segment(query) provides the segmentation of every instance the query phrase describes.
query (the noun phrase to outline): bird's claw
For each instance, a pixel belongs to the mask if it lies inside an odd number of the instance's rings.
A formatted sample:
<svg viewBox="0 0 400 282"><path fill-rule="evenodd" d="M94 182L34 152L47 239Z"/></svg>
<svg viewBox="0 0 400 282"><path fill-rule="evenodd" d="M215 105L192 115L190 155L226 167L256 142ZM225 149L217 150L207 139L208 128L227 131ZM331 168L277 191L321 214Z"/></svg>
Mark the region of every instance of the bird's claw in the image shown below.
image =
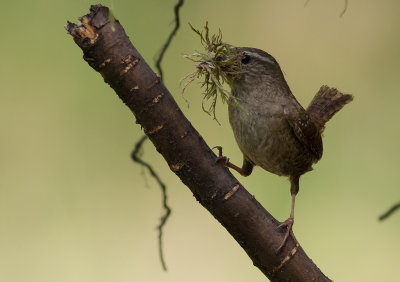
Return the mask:
<svg viewBox="0 0 400 282"><path fill-rule="evenodd" d="M222 163L226 166L229 162L230 159L228 157L224 156L223 157L222 148L221 146L216 146L211 149L217 149L218 151L218 156L215 162L218 163Z"/></svg>
<svg viewBox="0 0 400 282"><path fill-rule="evenodd" d="M280 252L285 245L290 235L295 239L292 229L292 227L294 223L294 218L290 217L289 218L279 225L278 228L286 228L286 232L283 240L280 246L278 247L277 252L278 253Z"/></svg>
<svg viewBox="0 0 400 282"><path fill-rule="evenodd" d="M287 229L291 230L294 223L294 218L289 217L288 219L281 223L278 227L278 228L282 228L286 227Z"/></svg>
<svg viewBox="0 0 400 282"><path fill-rule="evenodd" d="M217 149L219 153L219 157L223 156L222 155L222 146L214 146L212 149L212 150Z"/></svg>

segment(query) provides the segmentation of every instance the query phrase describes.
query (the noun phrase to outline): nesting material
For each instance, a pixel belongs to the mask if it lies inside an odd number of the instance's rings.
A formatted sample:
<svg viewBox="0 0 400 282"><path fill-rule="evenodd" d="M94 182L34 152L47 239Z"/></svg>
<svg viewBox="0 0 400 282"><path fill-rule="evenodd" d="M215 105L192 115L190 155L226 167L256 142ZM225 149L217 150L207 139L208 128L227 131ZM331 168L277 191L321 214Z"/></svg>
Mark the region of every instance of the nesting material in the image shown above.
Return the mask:
<svg viewBox="0 0 400 282"><path fill-rule="evenodd" d="M196 52L190 55L184 55L184 57L196 63L196 70L184 77L180 82L183 83L182 94L183 95L188 85L197 79L200 80L201 88L204 88L202 107L203 111L212 116L217 121L215 112L218 95L223 103L232 103L240 107L236 98L231 95L230 91L225 88L227 83L240 77L241 73L241 60L242 54L239 53L235 47L222 41L222 35L221 30L216 34L210 35L207 21L202 31L198 30L189 24L191 28L199 37L204 48L204 52Z"/></svg>

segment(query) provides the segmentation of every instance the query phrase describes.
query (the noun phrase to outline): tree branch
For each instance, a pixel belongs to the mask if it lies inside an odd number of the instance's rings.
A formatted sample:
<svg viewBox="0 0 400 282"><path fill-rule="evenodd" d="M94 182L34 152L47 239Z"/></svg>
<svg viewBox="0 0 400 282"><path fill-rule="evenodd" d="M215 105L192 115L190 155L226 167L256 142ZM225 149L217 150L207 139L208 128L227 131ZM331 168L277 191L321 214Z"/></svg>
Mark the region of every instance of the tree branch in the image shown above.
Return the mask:
<svg viewBox="0 0 400 282"><path fill-rule="evenodd" d="M114 22L115 32L112 31L108 19L108 8L98 5L91 7L90 13L80 18L81 26L68 22L65 27L72 36L76 44L83 50L84 58L90 66L100 73L104 79L115 91L121 99L130 109L159 153L164 157L170 168L192 192L197 200L223 225L247 253L255 265L272 281L330 281L307 256L301 247L291 237L280 254L275 253L284 236L284 230L278 228L279 222L269 214L223 165L215 162L216 156L182 113L171 95L129 40L118 20Z"/></svg>

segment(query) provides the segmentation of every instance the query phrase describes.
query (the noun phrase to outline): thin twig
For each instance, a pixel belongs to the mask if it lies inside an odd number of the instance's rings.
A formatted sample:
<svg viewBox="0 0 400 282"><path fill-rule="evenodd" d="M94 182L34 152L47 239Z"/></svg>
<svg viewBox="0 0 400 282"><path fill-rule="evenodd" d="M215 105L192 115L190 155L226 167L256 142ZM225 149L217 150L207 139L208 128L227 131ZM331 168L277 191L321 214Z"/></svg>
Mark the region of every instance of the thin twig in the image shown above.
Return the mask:
<svg viewBox="0 0 400 282"><path fill-rule="evenodd" d="M167 188L165 184L161 180L161 179L150 164L142 159L139 155L139 152L141 152L143 144L149 138L144 134L136 143L133 151L131 154L133 161L147 168L153 178L156 180L160 187L162 192L163 204L162 204L165 211L164 215L160 218L160 223L157 227L159 232L158 236L159 250L159 254L162 266L164 271L167 271L167 269L163 253L162 241L163 235L163 228L167 221L167 220L171 213L171 210L167 203ZM178 0L178 3L174 6L175 22L175 27L174 27L162 48L156 61L156 67L159 73L160 81L163 81L163 72L161 67L161 63L163 59L164 55L170 44L173 38L177 32L180 26L179 10L184 3L184 0Z"/></svg>
<svg viewBox="0 0 400 282"><path fill-rule="evenodd" d="M400 208L400 202L398 202L389 209L383 214L379 217L380 222L381 221L387 218L391 215L398 209Z"/></svg>
<svg viewBox="0 0 400 282"><path fill-rule="evenodd" d="M345 6L343 10L340 15L341 18L345 13L347 10L348 4L348 0L345 0Z"/></svg>
<svg viewBox="0 0 400 282"><path fill-rule="evenodd" d="M156 67L160 77L160 79L163 83L163 74L161 66L161 63L163 59L164 55L170 44L173 38L177 32L180 26L179 10L184 3L184 0L178 0L178 3L174 6L175 22L175 27L174 27L162 48L156 61Z"/></svg>
<svg viewBox="0 0 400 282"><path fill-rule="evenodd" d="M144 142L148 139L147 135L143 135L139 141L135 145L135 147L131 154L132 159L144 167L148 169L149 172L159 185L162 191L163 197L163 207L166 213L161 217L161 221L157 228L159 231L158 239L159 245L159 254L163 269L166 271L167 269L165 261L163 254L162 242L163 228L171 212L171 210L167 203L166 185L163 182L158 175L154 170L150 164L144 161L139 157L139 153L142 147Z"/></svg>
<svg viewBox="0 0 400 282"><path fill-rule="evenodd" d="M347 10L348 4L348 0L345 0L345 4L344 8L341 13L340 16L341 17L344 15ZM311 0L306 0L305 4L304 2L304 7L306 7L310 1Z"/></svg>

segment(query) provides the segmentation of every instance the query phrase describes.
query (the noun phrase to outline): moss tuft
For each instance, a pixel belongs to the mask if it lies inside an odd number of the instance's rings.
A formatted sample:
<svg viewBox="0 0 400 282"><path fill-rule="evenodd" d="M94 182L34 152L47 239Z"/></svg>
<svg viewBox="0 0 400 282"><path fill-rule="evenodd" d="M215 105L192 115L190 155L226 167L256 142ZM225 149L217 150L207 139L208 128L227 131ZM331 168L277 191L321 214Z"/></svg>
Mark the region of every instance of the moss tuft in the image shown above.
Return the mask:
<svg viewBox="0 0 400 282"><path fill-rule="evenodd" d="M241 74L241 60L242 54L239 53L235 47L223 42L221 30L216 34L210 35L208 25L207 21L202 32L196 29L190 24L191 29L198 35L204 48L204 52L196 52L190 55L185 55L184 57L196 63L196 70L183 78L180 83L185 82L182 91L182 96L188 85L197 79L201 79L201 87L204 88L202 107L203 111L212 116L217 121L215 112L218 95L218 93L223 103L228 103L240 106L236 98L231 95L230 91L224 88L224 84L239 78Z"/></svg>

